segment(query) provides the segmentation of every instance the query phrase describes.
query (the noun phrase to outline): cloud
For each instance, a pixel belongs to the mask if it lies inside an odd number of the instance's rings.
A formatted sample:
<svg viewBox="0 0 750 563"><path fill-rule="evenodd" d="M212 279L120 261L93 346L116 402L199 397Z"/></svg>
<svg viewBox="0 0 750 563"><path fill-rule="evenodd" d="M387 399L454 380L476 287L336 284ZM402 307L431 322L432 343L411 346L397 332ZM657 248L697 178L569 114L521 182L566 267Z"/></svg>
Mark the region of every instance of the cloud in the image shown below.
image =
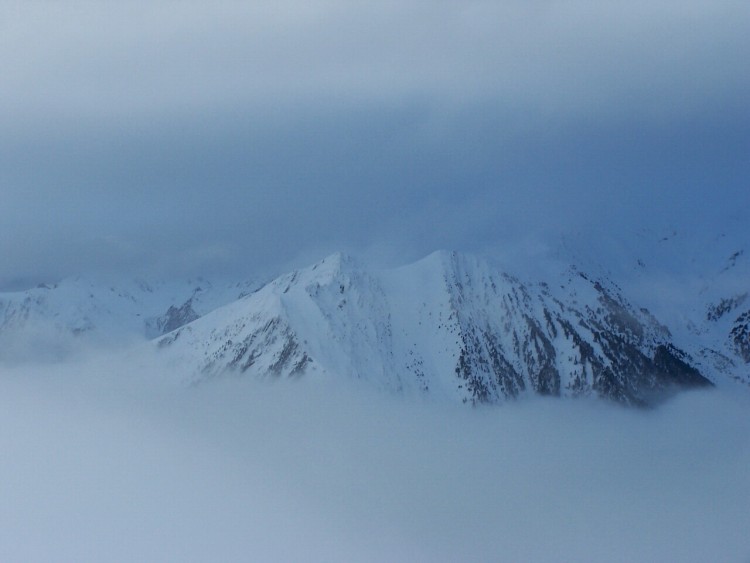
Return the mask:
<svg viewBox="0 0 750 563"><path fill-rule="evenodd" d="M0 126L0 182L3 187L0 280L44 280L96 270L177 274L219 271L262 276L338 250L367 254L369 248L410 260L440 247L477 251L521 238L556 238L559 232L583 226L594 231L670 217L690 225L707 210L746 207L748 117L745 106L750 78L740 53L747 52L749 8L742 1L645 3L605 2L322 2L186 3L140 2L4 3L0 37Z"/></svg>
<svg viewBox="0 0 750 563"><path fill-rule="evenodd" d="M16 3L7 8L2 40L5 114L67 114L109 118L194 112L218 112L231 108L260 112L281 108L401 103L402 99L426 99L453 106L492 101L517 109L528 108L546 113L583 112L587 115L625 115L631 112L684 113L741 103L750 83L740 54L749 48L746 32L750 11L744 2L587 2L380 2L372 5L334 1L310 3L293 2L215 3L211 5L167 2L34 4Z"/></svg>
<svg viewBox="0 0 750 563"><path fill-rule="evenodd" d="M78 559L240 560L277 558L316 561L453 561L458 558L531 560L569 559L598 562L615 554L623 560L740 560L750 554L743 523L750 492L746 468L750 462L746 397L714 391L683 394L656 411L633 411L598 402L533 399L485 409L414 401L371 393L352 382L333 385L307 380L295 384L226 379L187 389L172 385L181 374L155 367L144 358L114 361L112 356L100 356L90 361L4 370L0 379L1 447L0 488L5 501L0 509L0 551L4 558L29 560Z"/></svg>

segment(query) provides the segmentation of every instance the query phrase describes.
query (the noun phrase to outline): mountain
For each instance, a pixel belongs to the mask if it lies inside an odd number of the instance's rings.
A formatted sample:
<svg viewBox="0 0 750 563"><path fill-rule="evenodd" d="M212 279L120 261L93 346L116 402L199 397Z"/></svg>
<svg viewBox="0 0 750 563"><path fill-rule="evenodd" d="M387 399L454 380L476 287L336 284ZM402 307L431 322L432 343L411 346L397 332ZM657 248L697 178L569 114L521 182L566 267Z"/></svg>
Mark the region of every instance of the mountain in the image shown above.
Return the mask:
<svg viewBox="0 0 750 563"><path fill-rule="evenodd" d="M703 374L695 367L693 358L674 342L671 332L646 309L633 306L625 299L620 288L605 277L593 277L574 267L551 267L545 280L528 280L475 257L442 251L413 264L393 270L370 271L343 254L332 255L314 266L282 276L258 291L190 323L156 340L160 353L181 365L193 367L194 381L229 373L282 377L345 377L368 380L380 387L397 392L437 396L467 403L495 403L526 394L562 396L597 396L631 405L653 405L679 388L710 386L716 374Z"/></svg>
<svg viewBox="0 0 750 563"><path fill-rule="evenodd" d="M598 396L626 404L650 405L680 388L734 383L750 388L750 249L743 223L727 223L723 232L708 238L693 230L641 229L636 237L567 236L555 250L540 256L528 252L525 259L488 260L443 250L402 268L375 271L340 253L311 266L282 276L261 288L259 283L197 280L169 281L69 279L20 292L0 293L0 362L57 361L88 345L113 349L152 339L151 346L193 381L234 373L259 377L359 378L393 392L440 397L467 403L494 403L527 394L562 396Z"/></svg>
<svg viewBox="0 0 750 563"><path fill-rule="evenodd" d="M746 226L745 213L738 213L713 224L711 229L699 226L672 226L641 228L634 236L629 233L620 238L595 236L588 232L567 237L557 252L556 259L578 264L584 269L604 278L617 280L628 296L651 311L669 327L675 342L690 353L694 365L717 380L729 379L750 386L750 232Z"/></svg>
<svg viewBox="0 0 750 563"><path fill-rule="evenodd" d="M134 280L116 282L72 277L53 284L43 284L25 291L0 293L0 361L24 361L30 359L60 359L83 343L117 347L129 342L156 337L197 319L204 314L257 289L258 285L253 282L238 282L213 283L202 278L175 282L157 282Z"/></svg>

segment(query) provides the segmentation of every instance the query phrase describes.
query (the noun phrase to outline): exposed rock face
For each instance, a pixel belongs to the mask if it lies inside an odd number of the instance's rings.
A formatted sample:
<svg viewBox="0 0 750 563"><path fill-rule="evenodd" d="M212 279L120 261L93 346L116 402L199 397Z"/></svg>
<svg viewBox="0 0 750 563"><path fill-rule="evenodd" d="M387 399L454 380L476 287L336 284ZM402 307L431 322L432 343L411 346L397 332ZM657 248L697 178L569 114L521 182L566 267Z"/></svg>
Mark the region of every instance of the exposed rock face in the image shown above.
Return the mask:
<svg viewBox="0 0 750 563"><path fill-rule="evenodd" d="M711 385L690 363L690 358L671 343L670 333L647 312L630 306L613 283L589 278L573 269L564 271L549 283L530 283L496 270L481 260L441 251L413 265L387 272L370 273L338 254L310 268L282 277L255 294L160 339L160 346L197 367L197 378L231 372L282 377L321 374L368 379L390 390L436 394L471 403L495 403L527 393L557 396L594 395L631 405L651 405L677 388Z"/></svg>
<svg viewBox="0 0 750 563"><path fill-rule="evenodd" d="M735 320L730 333L731 342L737 354L743 359L746 364L750 364L750 309L742 314Z"/></svg>
<svg viewBox="0 0 750 563"><path fill-rule="evenodd" d="M729 344L729 348L745 363L750 363L750 308L735 318L729 327L729 332L728 336ZM745 304L748 298L748 293L741 294L727 298L722 298L717 304L709 306L707 311L706 320L713 323L717 323L729 315L733 316L736 315L741 306Z"/></svg>
<svg viewBox="0 0 750 563"><path fill-rule="evenodd" d="M573 271L566 283L569 294L568 304L551 296L548 284L527 285L507 275L501 275L499 284L491 273L481 280L481 290L472 296L466 287L478 285L466 274L447 278L456 298L453 302L464 304L469 300L486 304L480 321L476 311L461 323L462 346L456 373L466 381L473 402L496 401L529 389L541 395L583 395L592 393L624 403L645 405L673 387L685 387L710 384L696 370L683 361L684 355L668 343L669 332L646 312L634 310L612 287L606 288L599 282L592 282L584 275ZM456 272L466 259L452 255L449 272ZM456 315L465 317L457 306ZM578 301L585 295L586 303Z"/></svg>
<svg viewBox="0 0 750 563"><path fill-rule="evenodd" d="M706 317L707 321L717 321L729 313L734 311L746 301L748 297L748 293L741 293L743 294L728 298L722 298L717 304L709 306Z"/></svg>
<svg viewBox="0 0 750 563"><path fill-rule="evenodd" d="M715 305L709 305L706 316L706 321L699 331L701 335L713 335L714 339L713 345L702 350L704 356L709 359L709 363L715 365L718 371L750 386L750 374L745 366L750 363L750 309L743 310L748 299L748 293L744 292L733 296L720 299Z"/></svg>
<svg viewBox="0 0 750 563"><path fill-rule="evenodd" d="M179 307L170 306L165 314L157 318L155 324L160 334L166 334L199 318L200 316L193 308L192 304L193 300L192 297Z"/></svg>

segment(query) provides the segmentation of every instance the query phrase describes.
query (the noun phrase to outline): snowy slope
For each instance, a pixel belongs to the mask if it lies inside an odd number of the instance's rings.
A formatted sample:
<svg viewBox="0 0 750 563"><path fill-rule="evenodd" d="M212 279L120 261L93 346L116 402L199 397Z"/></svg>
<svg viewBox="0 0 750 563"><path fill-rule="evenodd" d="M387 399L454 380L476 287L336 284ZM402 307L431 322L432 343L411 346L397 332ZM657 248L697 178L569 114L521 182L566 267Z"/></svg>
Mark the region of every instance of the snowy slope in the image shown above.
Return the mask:
<svg viewBox="0 0 750 563"><path fill-rule="evenodd" d="M560 268L545 281L521 280L478 258L442 251L409 266L387 271L371 272L344 255L336 254L309 268L285 275L253 294L209 314L159 339L158 346L170 361L195 368L195 380L229 372L288 377L344 377L366 379L385 389L413 394L430 394L464 402L497 402L526 393L569 396L596 395L629 404L651 404L675 388L710 384L689 363L689 358L673 345L670 333L646 311L632 307L614 284L587 276L574 268Z"/></svg>
<svg viewBox="0 0 750 563"><path fill-rule="evenodd" d="M647 307L668 326L675 340L690 353L695 364L703 371L750 385L750 260L750 233L743 216L725 218L719 225L712 229L685 227L641 228L636 236L624 236L619 239L611 235L595 237L584 234L566 239L557 253L559 259L580 264L588 271L594 271L604 277L617 280L631 298Z"/></svg>
<svg viewBox="0 0 750 563"><path fill-rule="evenodd" d="M136 280L113 283L109 281L75 278L18 292L0 293L0 361L22 361L28 359L60 359L83 342L93 345L119 346L134 340L156 337L196 319L204 314L258 288L252 282L214 283L201 279L172 282L151 282Z"/></svg>
<svg viewBox="0 0 750 563"><path fill-rule="evenodd" d="M85 346L122 347L130 343L155 338L161 355L195 380L227 373L365 379L380 388L415 395L430 395L463 402L495 402L529 393L569 396L599 395L630 404L649 404L675 387L704 383L703 376L718 386L731 381L750 386L750 249L742 223L727 223L725 231L708 238L698 231L641 229L637 237L567 237L553 255L532 263L514 260L497 263L441 250L416 263L390 270L374 271L339 253L313 266L282 276L261 289L253 282L212 282L202 279L174 282L127 281L115 283L76 278L22 292L0 294L0 361L57 360Z"/></svg>

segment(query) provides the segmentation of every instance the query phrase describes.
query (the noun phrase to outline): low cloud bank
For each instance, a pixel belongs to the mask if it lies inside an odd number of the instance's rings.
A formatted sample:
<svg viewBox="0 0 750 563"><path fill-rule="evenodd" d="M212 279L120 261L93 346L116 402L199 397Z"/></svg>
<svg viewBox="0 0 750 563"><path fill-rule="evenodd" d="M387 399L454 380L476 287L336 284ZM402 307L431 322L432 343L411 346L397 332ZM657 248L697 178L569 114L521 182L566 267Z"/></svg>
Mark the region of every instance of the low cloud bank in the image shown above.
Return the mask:
<svg viewBox="0 0 750 563"><path fill-rule="evenodd" d="M226 378L188 389L172 384L174 375L131 364L105 368L101 360L40 367L2 368L0 384L0 560L159 560L454 561L458 560L695 561L739 561L750 556L746 513L750 502L750 400L717 391L684 393L655 411L631 411L599 402L532 399L493 408L464 408L376 394L351 383L336 386L308 380L292 384Z"/></svg>

